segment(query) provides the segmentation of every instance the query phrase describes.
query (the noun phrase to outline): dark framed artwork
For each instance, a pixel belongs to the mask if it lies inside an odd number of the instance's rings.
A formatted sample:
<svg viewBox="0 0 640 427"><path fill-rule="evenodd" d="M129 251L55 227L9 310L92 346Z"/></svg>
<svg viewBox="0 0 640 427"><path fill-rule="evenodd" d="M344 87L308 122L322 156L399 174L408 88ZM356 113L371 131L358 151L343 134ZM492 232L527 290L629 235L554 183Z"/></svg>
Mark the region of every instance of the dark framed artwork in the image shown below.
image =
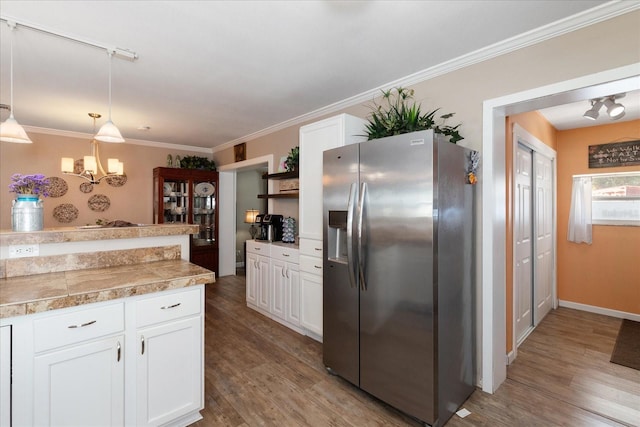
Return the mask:
<svg viewBox="0 0 640 427"><path fill-rule="evenodd" d="M242 143L234 146L234 154L235 162L243 161L246 160L246 143Z"/></svg>
<svg viewBox="0 0 640 427"><path fill-rule="evenodd" d="M588 151L588 158L589 168L615 167L624 166L633 166L640 165L640 140L594 145L590 145Z"/></svg>

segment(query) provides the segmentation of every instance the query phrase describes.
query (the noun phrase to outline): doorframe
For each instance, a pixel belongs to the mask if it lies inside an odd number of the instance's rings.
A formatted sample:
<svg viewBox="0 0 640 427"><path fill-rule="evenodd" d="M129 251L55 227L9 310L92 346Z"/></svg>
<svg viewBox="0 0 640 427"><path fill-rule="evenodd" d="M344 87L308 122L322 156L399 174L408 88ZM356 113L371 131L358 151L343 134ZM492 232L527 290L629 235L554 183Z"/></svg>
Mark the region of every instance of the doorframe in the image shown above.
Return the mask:
<svg viewBox="0 0 640 427"><path fill-rule="evenodd" d="M218 168L219 176L219 230L218 236L219 240L219 277L227 276L236 274L236 261L235 257L236 251L236 194L237 188L236 175L238 171L252 170L266 165L268 169L268 173L273 173L274 169L274 155L270 154L243 161L225 165ZM268 211L270 212L273 208L271 198L268 201ZM269 192L272 192L272 183L270 180L269 185Z"/></svg>
<svg viewBox="0 0 640 427"><path fill-rule="evenodd" d="M534 157L536 152L552 160L552 249L553 253L552 278L552 308L557 308L557 193L557 152L530 133L517 123L513 123L512 131L512 173L510 178L512 191L511 198L511 208L515 219L516 201L515 197L516 187L516 175L515 172L517 151L519 144L532 151L532 200L531 204L532 210L536 211L537 206L535 194L536 186L536 174L537 170ZM516 241L515 222L512 221L512 320L512 349L508 356L507 364L511 364L517 358L517 347L516 319L515 312L517 303L516 286ZM535 260L537 252L535 238L536 234L532 232L532 256L534 280L532 282L532 289L535 296ZM535 311L533 307L536 299L532 297L532 320L533 324L529 334L535 329ZM536 228L534 218L533 228Z"/></svg>
<svg viewBox="0 0 640 427"><path fill-rule="evenodd" d="M480 228L482 232L481 247L481 264L482 360L482 390L492 394L506 378L507 365L506 344L506 310L505 306L506 280L506 257L492 254L506 254L506 189L505 158L505 117L510 115L573 102L629 91L640 87L640 62L633 64L483 101L482 168L481 172L482 182L481 194L482 216Z"/></svg>

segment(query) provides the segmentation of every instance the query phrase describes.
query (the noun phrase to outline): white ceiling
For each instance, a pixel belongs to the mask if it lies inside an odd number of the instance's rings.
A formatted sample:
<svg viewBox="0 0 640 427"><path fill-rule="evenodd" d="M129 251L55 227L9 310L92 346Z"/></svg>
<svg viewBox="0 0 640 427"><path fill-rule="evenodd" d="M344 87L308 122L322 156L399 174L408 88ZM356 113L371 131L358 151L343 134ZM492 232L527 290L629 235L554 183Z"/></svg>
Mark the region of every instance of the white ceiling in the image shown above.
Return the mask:
<svg viewBox="0 0 640 427"><path fill-rule="evenodd" d="M4 17L103 45L134 51L140 56L135 62L113 58L113 119L125 138L202 147L213 147L243 138L314 111L379 88L410 75L609 2L592 0L476 1L57 1L0 1L0 14ZM106 51L19 26L14 33L14 114L22 125L88 133L94 128L87 112L100 112L107 119L108 61ZM0 103L9 104L9 27L3 22L0 29ZM586 100L578 116L588 108ZM1 110L3 121L8 112Z"/></svg>

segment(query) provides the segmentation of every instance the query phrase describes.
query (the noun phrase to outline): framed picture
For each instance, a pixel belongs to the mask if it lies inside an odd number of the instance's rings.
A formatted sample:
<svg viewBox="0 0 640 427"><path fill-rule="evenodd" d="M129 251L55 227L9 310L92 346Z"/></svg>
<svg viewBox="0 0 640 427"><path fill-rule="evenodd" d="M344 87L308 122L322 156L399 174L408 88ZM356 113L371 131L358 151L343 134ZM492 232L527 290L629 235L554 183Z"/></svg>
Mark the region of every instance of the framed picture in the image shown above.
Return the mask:
<svg viewBox="0 0 640 427"><path fill-rule="evenodd" d="M243 161L246 160L246 143L242 143L234 146L234 154L235 162Z"/></svg>

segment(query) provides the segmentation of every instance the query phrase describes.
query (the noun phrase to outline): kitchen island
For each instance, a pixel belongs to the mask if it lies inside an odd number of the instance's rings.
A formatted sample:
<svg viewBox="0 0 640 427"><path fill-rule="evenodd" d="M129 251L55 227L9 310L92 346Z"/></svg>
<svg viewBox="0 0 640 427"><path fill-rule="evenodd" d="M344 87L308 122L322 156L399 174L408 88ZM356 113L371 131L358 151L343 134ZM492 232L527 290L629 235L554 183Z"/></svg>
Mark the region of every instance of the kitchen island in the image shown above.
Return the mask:
<svg viewBox="0 0 640 427"><path fill-rule="evenodd" d="M201 418L199 412L203 407L204 285L215 281L214 273L189 262L189 234L198 233L198 225L167 224L148 226L103 228L89 227L48 229L40 232L18 233L0 230L0 414L0 425L187 425Z"/></svg>

